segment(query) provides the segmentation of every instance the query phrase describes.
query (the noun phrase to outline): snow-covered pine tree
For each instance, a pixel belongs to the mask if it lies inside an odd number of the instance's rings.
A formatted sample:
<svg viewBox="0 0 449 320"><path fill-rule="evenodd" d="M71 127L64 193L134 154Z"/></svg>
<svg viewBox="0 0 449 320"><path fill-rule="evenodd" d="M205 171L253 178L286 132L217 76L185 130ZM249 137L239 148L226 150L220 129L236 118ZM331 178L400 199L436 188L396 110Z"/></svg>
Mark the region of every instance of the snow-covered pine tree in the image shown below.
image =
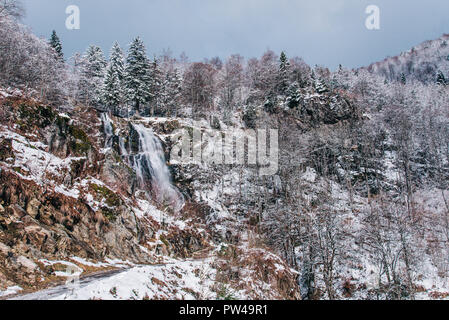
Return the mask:
<svg viewBox="0 0 449 320"><path fill-rule="evenodd" d="M243 118L242 118L247 128L254 129L256 128L257 120L258 114L257 116L257 111L254 105L250 104L248 104L245 108L243 115Z"/></svg>
<svg viewBox="0 0 449 320"><path fill-rule="evenodd" d="M168 71L164 80L162 88L161 95L162 104L169 116L177 117L178 113L178 110L182 95L182 77L177 68L172 71Z"/></svg>
<svg viewBox="0 0 449 320"><path fill-rule="evenodd" d="M63 54L61 41L57 35L55 30L53 30L51 35L49 43L50 45L53 49L58 59L63 60Z"/></svg>
<svg viewBox="0 0 449 320"><path fill-rule="evenodd" d="M448 83L443 73L444 72L439 71L437 75L437 81L436 79L437 84L442 85L446 85Z"/></svg>
<svg viewBox="0 0 449 320"><path fill-rule="evenodd" d="M401 83L405 85L407 82L407 81L406 77L404 73L401 74L401 80L400 78Z"/></svg>
<svg viewBox="0 0 449 320"><path fill-rule="evenodd" d="M151 115L153 116L155 113L160 114L165 114L166 110L162 110L164 106L162 106L162 86L164 81L163 79L163 75L160 69L158 61L155 56L151 65L150 77L151 109Z"/></svg>
<svg viewBox="0 0 449 320"><path fill-rule="evenodd" d="M102 102L110 108L115 108L122 105L124 97L124 55L122 50L117 42L115 42L111 50L110 56L110 60L106 72L104 82L102 90Z"/></svg>
<svg viewBox="0 0 449 320"><path fill-rule="evenodd" d="M300 87L298 83L299 82L294 81L288 88L286 92L287 97L286 102L287 106L292 109L298 107L299 103L300 105L301 97Z"/></svg>
<svg viewBox="0 0 449 320"><path fill-rule="evenodd" d="M107 62L102 51L100 47L91 45L87 50L82 60L81 67L80 92L81 98L87 103L91 103L97 106L101 101L101 92L103 87L105 71L107 64Z"/></svg>
<svg viewBox="0 0 449 320"><path fill-rule="evenodd" d="M328 89L326 85L322 79L317 78L316 80L315 78L314 84L316 91L320 94L322 94L328 91Z"/></svg>
<svg viewBox="0 0 449 320"><path fill-rule="evenodd" d="M126 62L125 83L125 94L127 102L139 112L142 105L150 101L151 97L150 84L150 76L151 70L149 61L146 55L146 50L143 42L138 36L130 45Z"/></svg>
<svg viewBox="0 0 449 320"><path fill-rule="evenodd" d="M171 84L171 91L170 91L172 96L171 100L171 104L169 108L171 112L172 115L176 117L178 116L178 110L179 110L182 99L182 86L183 80L181 72L177 69L175 69L172 79Z"/></svg>
<svg viewBox="0 0 449 320"><path fill-rule="evenodd" d="M278 90L280 94L285 94L288 88L289 84L289 69L290 65L287 56L284 51L282 51L280 57L280 61L278 79Z"/></svg>
<svg viewBox="0 0 449 320"><path fill-rule="evenodd" d="M264 103L264 107L265 111L272 114L276 113L277 109L278 101L276 94L272 91L273 92L269 92Z"/></svg>
<svg viewBox="0 0 449 320"><path fill-rule="evenodd" d="M312 76L314 87L317 93L322 94L329 91L330 85L330 71L326 68L316 65L314 70L313 71Z"/></svg>

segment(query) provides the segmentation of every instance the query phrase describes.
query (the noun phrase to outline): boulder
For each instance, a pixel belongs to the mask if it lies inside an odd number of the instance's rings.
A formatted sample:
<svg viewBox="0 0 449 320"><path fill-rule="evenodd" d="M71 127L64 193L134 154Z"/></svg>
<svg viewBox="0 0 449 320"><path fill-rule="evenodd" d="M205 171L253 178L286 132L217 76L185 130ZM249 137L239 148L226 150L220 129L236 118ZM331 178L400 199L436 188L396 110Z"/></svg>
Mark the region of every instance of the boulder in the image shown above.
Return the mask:
<svg viewBox="0 0 449 320"><path fill-rule="evenodd" d="M12 158L13 160L15 157L12 146L12 139L5 139L1 141L0 142L0 161L5 161Z"/></svg>
<svg viewBox="0 0 449 320"><path fill-rule="evenodd" d="M10 251L11 253L11 248L8 246L0 242L0 254L5 255L3 256L7 256Z"/></svg>
<svg viewBox="0 0 449 320"><path fill-rule="evenodd" d="M18 220L21 220L25 215L26 217L26 213L23 209L23 208L18 205L12 205L8 207L8 214Z"/></svg>
<svg viewBox="0 0 449 320"><path fill-rule="evenodd" d="M26 211L31 217L36 218L39 212L39 207L40 209L41 204L37 199L33 198L28 204L26 210Z"/></svg>
<svg viewBox="0 0 449 320"><path fill-rule="evenodd" d="M27 258L23 256L19 256L17 259L17 262L29 272L33 272L37 269L39 269L37 265L34 262Z"/></svg>

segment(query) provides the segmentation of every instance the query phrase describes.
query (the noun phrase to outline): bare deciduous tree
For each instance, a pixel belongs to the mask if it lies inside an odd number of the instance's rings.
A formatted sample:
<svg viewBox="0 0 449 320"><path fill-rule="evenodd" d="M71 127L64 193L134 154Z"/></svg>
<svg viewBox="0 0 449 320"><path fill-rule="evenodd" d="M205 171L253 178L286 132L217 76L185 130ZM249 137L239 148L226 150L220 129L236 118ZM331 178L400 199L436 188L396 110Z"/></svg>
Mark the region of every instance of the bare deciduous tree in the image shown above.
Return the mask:
<svg viewBox="0 0 449 320"><path fill-rule="evenodd" d="M215 82L216 69L212 65L203 63L193 63L186 71L184 75L183 94L186 101L192 108L192 113L194 117L198 117L200 115L204 115L204 112L213 109L214 100L214 94L216 89Z"/></svg>
<svg viewBox="0 0 449 320"><path fill-rule="evenodd" d="M0 21L4 18L8 16L17 19L19 19L23 17L25 13L25 11L21 1L17 0L0 0Z"/></svg>

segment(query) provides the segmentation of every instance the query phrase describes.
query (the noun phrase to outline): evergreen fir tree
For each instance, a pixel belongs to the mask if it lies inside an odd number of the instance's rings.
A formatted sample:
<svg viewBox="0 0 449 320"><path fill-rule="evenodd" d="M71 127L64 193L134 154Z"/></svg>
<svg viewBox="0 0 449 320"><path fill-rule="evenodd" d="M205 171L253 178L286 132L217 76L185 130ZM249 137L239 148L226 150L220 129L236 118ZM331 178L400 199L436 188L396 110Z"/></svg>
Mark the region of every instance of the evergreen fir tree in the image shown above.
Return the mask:
<svg viewBox="0 0 449 320"><path fill-rule="evenodd" d="M243 118L243 120L247 128L254 129L256 128L258 115L257 116L257 111L255 107L254 106L250 104L251 105L247 105L244 111Z"/></svg>
<svg viewBox="0 0 449 320"><path fill-rule="evenodd" d="M167 72L164 77L160 87L160 92L159 97L161 109L162 114L165 115L170 112L168 106L170 101L170 95L169 88L171 79L170 74L170 72Z"/></svg>
<svg viewBox="0 0 449 320"><path fill-rule="evenodd" d="M288 107L293 109L294 108L298 107L301 100L301 97L300 88L299 84L295 81L289 87L287 91L287 101L286 99L287 105Z"/></svg>
<svg viewBox="0 0 449 320"><path fill-rule="evenodd" d="M61 41L57 35L55 30L53 30L52 33L49 43L55 52L57 58L61 60L63 60L63 54Z"/></svg>
<svg viewBox="0 0 449 320"><path fill-rule="evenodd" d="M104 83L102 90L102 100L107 106L111 107L115 107L119 106L123 103L124 87L123 89L124 81L124 55L122 50L117 42L115 42L111 50L110 59L106 72Z"/></svg>
<svg viewBox="0 0 449 320"><path fill-rule="evenodd" d="M405 74L403 72L401 75L401 83L405 85L407 81L406 78Z"/></svg>
<svg viewBox="0 0 449 320"><path fill-rule="evenodd" d="M179 105L181 101L182 95L182 76L178 69L175 69L170 79L171 79L169 87L170 98L170 102L168 106L171 115L177 117L178 115L178 111Z"/></svg>
<svg viewBox="0 0 449 320"><path fill-rule="evenodd" d="M150 101L151 97L150 84L150 64L146 55L146 50L144 44L140 38L138 37L131 43L126 61L125 92L127 102L139 111L142 105Z"/></svg>
<svg viewBox="0 0 449 320"><path fill-rule="evenodd" d="M176 117L182 94L182 77L177 68L172 71L168 71L166 75L162 85L161 94L161 103L164 108L169 115Z"/></svg>
<svg viewBox="0 0 449 320"><path fill-rule="evenodd" d="M437 84L442 85L446 85L447 83L447 81L444 75L440 70L437 75Z"/></svg>
<svg viewBox="0 0 449 320"><path fill-rule="evenodd" d="M150 84L151 102L152 108L151 115L154 115L155 110L159 114L164 114L164 110L161 110L162 99L161 94L162 96L162 86L164 81L162 73L159 68L159 63L155 57L151 64L150 79Z"/></svg>
<svg viewBox="0 0 449 320"><path fill-rule="evenodd" d="M322 79L315 79L314 84L315 90L316 88L317 93L322 94L329 91L328 88Z"/></svg>
<svg viewBox="0 0 449 320"><path fill-rule="evenodd" d="M97 104L101 102L101 97L104 80L105 71L107 64L106 60L102 51L98 46L91 45L87 50L83 58L81 69L81 76L80 85L81 89L82 97L87 103Z"/></svg>
<svg viewBox="0 0 449 320"><path fill-rule="evenodd" d="M288 75L290 65L287 57L285 53L286 52L282 52L280 56L280 62L278 80L278 87L279 93L284 94L285 94L288 88L289 84L289 73Z"/></svg>
<svg viewBox="0 0 449 320"><path fill-rule="evenodd" d="M272 114L276 113L277 109L277 103L278 101L275 92L270 92L267 96L265 101L264 104L264 108L267 112Z"/></svg>

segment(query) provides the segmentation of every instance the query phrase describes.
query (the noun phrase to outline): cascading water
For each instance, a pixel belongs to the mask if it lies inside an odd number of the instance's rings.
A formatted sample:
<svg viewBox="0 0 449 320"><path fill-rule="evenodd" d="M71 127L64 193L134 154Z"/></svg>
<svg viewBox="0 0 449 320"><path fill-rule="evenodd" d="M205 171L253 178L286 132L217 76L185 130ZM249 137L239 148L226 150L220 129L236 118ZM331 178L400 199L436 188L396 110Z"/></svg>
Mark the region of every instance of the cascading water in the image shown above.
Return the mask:
<svg viewBox="0 0 449 320"><path fill-rule="evenodd" d="M177 188L172 185L170 172L167 166L164 151L161 143L151 130L140 124L132 124L133 129L137 132L139 140L139 149L137 153L128 150L124 138L118 136L118 142L122 158L132 167L136 174L139 186L142 190L151 191L154 200L163 205L169 205L176 212L180 211L184 205L184 198ZM101 119L103 123L105 137L105 148L111 148L113 143L114 137L113 123L107 113L101 113Z"/></svg>
<svg viewBox="0 0 449 320"><path fill-rule="evenodd" d="M184 198L177 188L172 185L171 176L168 166L166 164L165 154L161 143L158 138L154 135L153 131L140 124L132 124L133 129L137 132L139 140L139 148L137 153L128 150L124 139L119 136L119 146L121 155L135 171L138 181L139 188L146 190L150 190L154 200L163 205L169 205L176 212L180 211L184 205Z"/></svg>
<svg viewBox="0 0 449 320"><path fill-rule="evenodd" d="M139 134L139 152L136 154L129 154L128 157L130 163L135 171L142 188L146 186L148 180L151 180L151 188L157 201L162 204L169 204L175 211L179 211L184 206L184 199L180 192L172 185L170 172L167 166L164 151L161 143L158 138L154 135L153 131L140 124L133 124L133 128Z"/></svg>
<svg viewBox="0 0 449 320"><path fill-rule="evenodd" d="M112 121L107 113L102 113L100 116L101 119L103 124L105 136L106 136L105 143L105 148L111 148L112 146L114 134L113 129Z"/></svg>

